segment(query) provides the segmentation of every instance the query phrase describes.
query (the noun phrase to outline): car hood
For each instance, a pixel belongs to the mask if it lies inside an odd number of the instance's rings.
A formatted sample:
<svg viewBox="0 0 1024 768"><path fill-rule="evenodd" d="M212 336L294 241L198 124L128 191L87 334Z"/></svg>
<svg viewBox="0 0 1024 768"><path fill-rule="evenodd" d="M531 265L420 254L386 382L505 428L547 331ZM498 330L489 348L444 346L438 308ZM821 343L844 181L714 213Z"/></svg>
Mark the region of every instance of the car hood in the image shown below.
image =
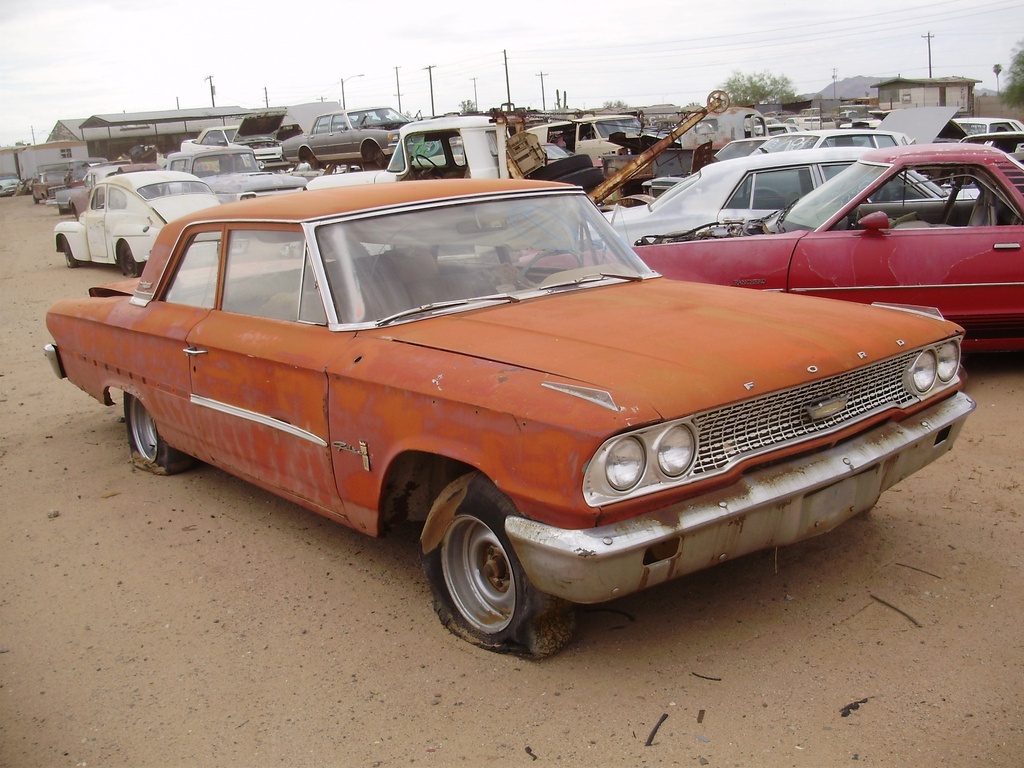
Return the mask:
<svg viewBox="0 0 1024 768"><path fill-rule="evenodd" d="M160 216L166 222L193 212L220 204L220 200L215 195L201 194L192 194L190 195L174 195L149 201L150 205Z"/></svg>
<svg viewBox="0 0 1024 768"><path fill-rule="evenodd" d="M608 391L619 410L636 413L637 418L681 416L805 383L896 355L910 348L954 334L959 326L922 315L843 302L652 278L643 282L592 288L384 328L366 334L545 373L554 381Z"/></svg>
<svg viewBox="0 0 1024 768"><path fill-rule="evenodd" d="M285 174L267 172L251 173L228 174L203 178L215 192L227 193L250 191L297 189L305 186L306 180L302 178Z"/></svg>
<svg viewBox="0 0 1024 768"><path fill-rule="evenodd" d="M276 138L276 133L282 126L288 110L281 109L266 111L244 117L239 125L235 140L251 140L259 138Z"/></svg>

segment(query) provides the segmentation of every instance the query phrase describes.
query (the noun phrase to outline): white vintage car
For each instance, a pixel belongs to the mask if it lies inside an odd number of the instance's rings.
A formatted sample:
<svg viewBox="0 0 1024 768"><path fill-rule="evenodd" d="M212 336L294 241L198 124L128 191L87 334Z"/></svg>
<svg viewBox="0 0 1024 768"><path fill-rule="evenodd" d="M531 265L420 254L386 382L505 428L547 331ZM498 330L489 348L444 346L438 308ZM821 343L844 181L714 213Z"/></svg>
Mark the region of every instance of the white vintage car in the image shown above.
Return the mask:
<svg viewBox="0 0 1024 768"><path fill-rule="evenodd" d="M136 173L112 175L97 181L90 194L87 207L76 221L63 221L56 225L54 232L56 250L63 253L70 269L84 262L93 262L118 265L126 276L135 277L139 275L159 231L168 221L204 208L218 205L220 201L207 184L191 174L171 171L144 171Z"/></svg>

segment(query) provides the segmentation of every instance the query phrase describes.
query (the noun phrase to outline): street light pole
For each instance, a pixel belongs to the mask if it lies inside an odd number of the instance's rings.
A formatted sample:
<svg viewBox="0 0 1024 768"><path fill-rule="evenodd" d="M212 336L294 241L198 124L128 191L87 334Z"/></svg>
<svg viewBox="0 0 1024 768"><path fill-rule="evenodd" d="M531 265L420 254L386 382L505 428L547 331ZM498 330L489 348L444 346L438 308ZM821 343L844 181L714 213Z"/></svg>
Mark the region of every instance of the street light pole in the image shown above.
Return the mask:
<svg viewBox="0 0 1024 768"><path fill-rule="evenodd" d="M431 117L435 117L434 95L432 77L432 70L437 65L429 65L423 68L428 71L430 93L431 113Z"/></svg>
<svg viewBox="0 0 1024 768"><path fill-rule="evenodd" d="M342 103L343 110L347 109L345 94L345 84L346 80L350 80L355 78L364 76L363 74L359 74L354 76L350 76L347 78L342 78L340 82L341 83Z"/></svg>

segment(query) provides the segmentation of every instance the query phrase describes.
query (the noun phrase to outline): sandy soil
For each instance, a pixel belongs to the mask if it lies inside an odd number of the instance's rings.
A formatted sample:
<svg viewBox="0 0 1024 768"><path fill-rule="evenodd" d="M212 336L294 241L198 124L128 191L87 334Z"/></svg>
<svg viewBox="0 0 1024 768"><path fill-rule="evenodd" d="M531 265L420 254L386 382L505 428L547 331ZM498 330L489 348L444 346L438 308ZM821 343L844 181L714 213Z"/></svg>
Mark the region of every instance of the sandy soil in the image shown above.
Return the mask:
<svg viewBox="0 0 1024 768"><path fill-rule="evenodd" d="M539 663L483 652L449 634L437 623L418 563L415 530L377 541L327 521L207 466L166 479L135 470L129 462L120 405L107 409L52 374L42 355L48 304L120 276L111 266L68 270L51 242L57 211L22 198L0 199L0 340L0 487L3 519L0 564L0 766L470 766L491 765L638 766L1018 766L1024 763L1024 602L1021 444L1024 355L997 355L969 358L969 390L979 403L953 453L885 494L874 511L823 537L783 550L755 555L599 608L581 611L578 640L557 657Z"/></svg>

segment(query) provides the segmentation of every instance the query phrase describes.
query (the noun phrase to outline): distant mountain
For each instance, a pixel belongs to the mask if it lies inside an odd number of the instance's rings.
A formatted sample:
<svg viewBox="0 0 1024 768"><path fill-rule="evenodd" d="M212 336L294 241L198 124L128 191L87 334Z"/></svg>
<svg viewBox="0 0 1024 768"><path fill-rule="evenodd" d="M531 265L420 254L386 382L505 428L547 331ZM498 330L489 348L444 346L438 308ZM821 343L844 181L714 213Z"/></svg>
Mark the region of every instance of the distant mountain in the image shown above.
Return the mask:
<svg viewBox="0 0 1024 768"><path fill-rule="evenodd" d="M803 94L802 99L809 100L819 96L826 99L836 98L841 99L864 98L873 98L878 96L877 91L873 86L877 83L892 78L884 78L857 76L835 81L834 85L830 82L819 91L813 93ZM995 95L995 91L983 88L977 88L974 92L975 96Z"/></svg>
<svg viewBox="0 0 1024 768"><path fill-rule="evenodd" d="M819 96L828 99L835 98L839 99L870 98L877 97L877 90L871 86L887 78L856 76L835 81L835 83L830 82L819 90L813 93L804 94L803 99L810 99Z"/></svg>

